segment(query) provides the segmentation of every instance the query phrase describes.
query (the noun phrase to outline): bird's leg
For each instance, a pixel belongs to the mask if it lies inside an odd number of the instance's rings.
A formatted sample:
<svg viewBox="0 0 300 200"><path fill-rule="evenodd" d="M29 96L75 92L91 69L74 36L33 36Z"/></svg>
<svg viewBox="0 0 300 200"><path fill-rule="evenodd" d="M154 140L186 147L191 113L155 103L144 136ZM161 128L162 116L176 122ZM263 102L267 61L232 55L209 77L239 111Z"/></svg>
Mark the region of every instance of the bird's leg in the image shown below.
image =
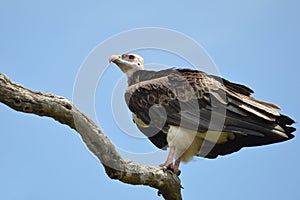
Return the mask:
<svg viewBox="0 0 300 200"><path fill-rule="evenodd" d="M164 164L159 165L163 168L164 172L165 171L168 169L174 170L173 169L173 160L175 149L175 147L173 146L171 146L169 152L167 159Z"/></svg>
<svg viewBox="0 0 300 200"><path fill-rule="evenodd" d="M182 156L179 157L179 158L175 160L175 163L173 167L173 172L179 176L181 172L179 169L180 161L181 163Z"/></svg>

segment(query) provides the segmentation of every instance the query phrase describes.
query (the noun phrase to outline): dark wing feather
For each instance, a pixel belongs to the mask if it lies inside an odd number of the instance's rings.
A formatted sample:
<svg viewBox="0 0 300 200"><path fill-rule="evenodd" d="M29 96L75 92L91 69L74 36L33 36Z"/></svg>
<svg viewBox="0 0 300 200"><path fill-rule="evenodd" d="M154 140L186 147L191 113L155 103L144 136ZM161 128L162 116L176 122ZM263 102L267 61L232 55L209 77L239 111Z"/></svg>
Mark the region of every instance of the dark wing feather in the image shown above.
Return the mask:
<svg viewBox="0 0 300 200"><path fill-rule="evenodd" d="M216 76L211 75L213 78L223 84L229 89L240 94L247 95L245 96L250 96L250 95L255 92L251 89L243 85L235 83L233 83L223 78Z"/></svg>
<svg viewBox="0 0 300 200"><path fill-rule="evenodd" d="M146 127L142 127L138 125L137 126L142 133L146 136L147 136L150 141L158 148L164 150L166 150L168 146L166 135L166 133L165 133L159 129L154 126Z"/></svg>
<svg viewBox="0 0 300 200"><path fill-rule="evenodd" d="M219 155L225 155L239 150L243 147L256 146L274 143L284 141L294 137L291 133L296 130L290 126L294 121L288 117L281 114L272 108L278 108L276 105L256 100L250 96L253 91L243 85L232 83L224 79L215 76L211 76L199 71L184 69L177 70L171 69L158 72L148 71L139 72L138 77L139 82L131 84L127 89L125 94L125 98L130 110L147 126L141 126L137 124L140 130L146 135L153 131L158 133L150 136L150 140L158 147L163 148L167 146L166 135L169 125L181 126L189 129L196 130L201 133L211 130L220 131L234 134L234 139L230 139L226 142L215 145L208 154L203 155L199 154L199 156L214 158ZM212 146L209 141L205 141L202 147L204 149ZM222 126L215 126L219 120Z"/></svg>

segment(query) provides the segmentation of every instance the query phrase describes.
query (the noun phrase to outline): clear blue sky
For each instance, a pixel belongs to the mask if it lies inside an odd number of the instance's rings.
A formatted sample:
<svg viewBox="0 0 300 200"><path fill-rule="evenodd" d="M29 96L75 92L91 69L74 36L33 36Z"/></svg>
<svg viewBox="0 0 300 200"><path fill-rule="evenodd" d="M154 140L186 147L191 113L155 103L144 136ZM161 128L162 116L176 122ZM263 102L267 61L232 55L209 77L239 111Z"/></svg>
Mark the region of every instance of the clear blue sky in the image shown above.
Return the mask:
<svg viewBox="0 0 300 200"><path fill-rule="evenodd" d="M256 91L254 97L276 103L282 107L282 112L299 121L300 83L299 77L300 39L299 11L300 4L297 0L275 1L268 0L234 1L194 1L178 3L171 1L104 1L50 1L46 2L30 0L26 1L0 1L0 72L6 74L14 81L34 90L49 92L72 99L73 88L77 73L84 60L97 45L113 35L135 28L150 27L161 27L175 30L188 35L204 47L216 64L222 76L230 80L248 85ZM75 131L48 118L16 112L0 103L1 132L0 137L0 199L12 200L25 199L35 200L44 199L160 199L154 189L142 186L132 186L108 179L102 166L89 152ZM207 199L211 200L254 199L300 199L300 170L300 150L299 137L284 143L262 147L246 149L234 154L213 160L195 159L195 161L181 166L182 173L183 199ZM136 141L130 137L126 138L111 117L110 106L101 112L101 101L110 100L111 96L99 95L102 86L100 81L98 89L96 106L99 124L118 147L135 151L155 148L146 140ZM168 59L158 51L145 55L149 61L158 63L163 62L173 66L181 65L174 59ZM111 65L114 79L121 79L123 74ZM118 45L114 47L118 53Z"/></svg>

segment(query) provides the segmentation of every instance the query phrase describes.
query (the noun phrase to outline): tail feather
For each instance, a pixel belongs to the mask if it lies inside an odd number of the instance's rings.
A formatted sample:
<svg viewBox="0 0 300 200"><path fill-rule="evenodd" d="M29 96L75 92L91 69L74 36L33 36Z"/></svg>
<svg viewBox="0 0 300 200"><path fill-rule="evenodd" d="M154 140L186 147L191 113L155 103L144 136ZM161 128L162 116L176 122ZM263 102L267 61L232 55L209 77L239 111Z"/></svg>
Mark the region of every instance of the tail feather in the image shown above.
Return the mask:
<svg viewBox="0 0 300 200"><path fill-rule="evenodd" d="M274 104L272 104L259 101L249 97L245 97L237 96L233 93L234 96L228 96L228 100L229 104L226 115L225 127L225 131L230 131L236 134L234 135L240 135L236 139L239 147L248 146L254 146L270 144L280 142L291 139L295 136L291 133L296 130L295 128L290 126L295 122L290 117L283 115L272 109L277 106L270 106ZM229 147L226 147L228 151Z"/></svg>

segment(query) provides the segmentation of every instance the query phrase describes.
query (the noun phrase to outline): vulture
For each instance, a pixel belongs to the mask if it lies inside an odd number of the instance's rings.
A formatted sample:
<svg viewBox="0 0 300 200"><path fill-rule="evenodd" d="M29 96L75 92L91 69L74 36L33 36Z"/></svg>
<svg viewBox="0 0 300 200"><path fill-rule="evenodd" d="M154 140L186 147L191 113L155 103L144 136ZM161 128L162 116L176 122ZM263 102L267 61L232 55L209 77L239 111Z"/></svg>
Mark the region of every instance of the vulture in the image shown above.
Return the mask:
<svg viewBox="0 0 300 200"><path fill-rule="evenodd" d="M178 174L180 173L179 166L180 162L188 162L195 156L207 158L215 158L220 155L222 156L238 151L244 147L248 147L264 145L286 141L294 137L293 133L296 129L290 125L294 123L293 119L278 112L280 108L274 104L261 101L250 96L254 92L249 88L243 85L231 82L223 78L193 69L173 68L157 71L144 70L144 59L139 55L135 54L111 55L109 61L115 63L127 76L128 86L125 92L125 100L128 107L132 113L133 120L141 132L158 148L165 150L169 147L169 153L165 162L160 166L165 170L169 169Z"/></svg>

